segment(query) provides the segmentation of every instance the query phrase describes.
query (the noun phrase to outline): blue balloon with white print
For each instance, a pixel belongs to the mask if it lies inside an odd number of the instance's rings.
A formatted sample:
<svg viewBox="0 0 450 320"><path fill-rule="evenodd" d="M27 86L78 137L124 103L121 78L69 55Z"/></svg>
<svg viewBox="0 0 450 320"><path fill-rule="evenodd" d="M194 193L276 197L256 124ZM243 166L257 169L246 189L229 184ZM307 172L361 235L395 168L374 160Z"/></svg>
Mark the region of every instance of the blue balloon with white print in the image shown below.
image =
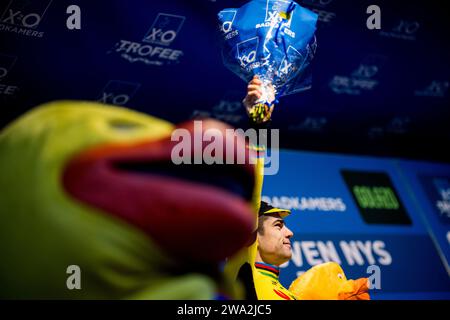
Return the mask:
<svg viewBox="0 0 450 320"><path fill-rule="evenodd" d="M253 0L239 8L221 10L218 15L223 41L222 53L225 66L245 81L248 82L256 75L263 81L264 87L271 84L275 90L275 98L309 89L311 85L311 76L310 65L317 47L315 34L318 15L293 1L279 0Z"/></svg>

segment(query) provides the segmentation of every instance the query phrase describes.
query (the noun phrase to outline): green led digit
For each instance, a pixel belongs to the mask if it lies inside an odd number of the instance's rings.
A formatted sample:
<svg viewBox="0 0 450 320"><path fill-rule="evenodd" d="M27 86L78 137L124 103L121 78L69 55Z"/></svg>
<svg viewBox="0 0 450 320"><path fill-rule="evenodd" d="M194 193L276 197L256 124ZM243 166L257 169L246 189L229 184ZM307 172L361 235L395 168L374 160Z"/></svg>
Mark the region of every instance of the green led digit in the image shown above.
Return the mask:
<svg viewBox="0 0 450 320"><path fill-rule="evenodd" d="M383 187L373 187L373 193L374 197L376 200L376 209L388 209L389 207L388 199L386 199L385 192L385 188Z"/></svg>
<svg viewBox="0 0 450 320"><path fill-rule="evenodd" d="M368 208L372 207L370 192L369 188L362 186L354 186L353 188L353 192L359 204L362 208Z"/></svg>
<svg viewBox="0 0 450 320"><path fill-rule="evenodd" d="M390 210L391 209L397 209L400 207L399 204L399 203L392 189L390 188L386 188L386 197L388 200Z"/></svg>

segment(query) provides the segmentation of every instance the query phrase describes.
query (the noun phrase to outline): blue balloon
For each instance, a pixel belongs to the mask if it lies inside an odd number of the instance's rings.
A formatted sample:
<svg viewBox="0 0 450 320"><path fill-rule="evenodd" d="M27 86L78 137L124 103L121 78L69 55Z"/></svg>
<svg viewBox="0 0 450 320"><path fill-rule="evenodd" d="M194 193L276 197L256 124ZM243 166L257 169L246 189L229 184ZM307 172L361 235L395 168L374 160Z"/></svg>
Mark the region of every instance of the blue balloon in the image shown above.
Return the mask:
<svg viewBox="0 0 450 320"><path fill-rule="evenodd" d="M252 0L240 8L225 9L219 12L218 17L223 38L223 44L222 53L225 66L245 81L249 83L255 74L263 81L263 89L272 84L275 91L275 100L280 97L309 89L311 85L311 72L309 67L317 48L315 34L318 15L293 1L281 0ZM262 102L269 105L273 102L268 100L267 93L263 92Z"/></svg>

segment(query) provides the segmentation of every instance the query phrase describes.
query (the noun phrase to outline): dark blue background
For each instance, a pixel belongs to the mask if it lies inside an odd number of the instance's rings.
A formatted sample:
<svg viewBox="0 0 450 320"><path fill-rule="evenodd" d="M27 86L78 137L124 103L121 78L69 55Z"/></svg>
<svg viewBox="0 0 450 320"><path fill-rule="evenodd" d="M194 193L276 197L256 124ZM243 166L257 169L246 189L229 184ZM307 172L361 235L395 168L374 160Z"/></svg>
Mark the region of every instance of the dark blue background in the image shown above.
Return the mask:
<svg viewBox="0 0 450 320"><path fill-rule="evenodd" d="M3 59L15 58L15 63L7 75L0 80L0 85L11 85L19 87L14 95L0 94L2 126L36 104L57 99L99 99L109 81L132 83L138 89L124 105L176 122L200 115L207 115L218 118L236 126L247 127L246 117L240 102L245 94L246 85L222 65L216 15L223 8L241 6L245 1L219 0L215 1L147 0L81 1L53 0L36 30L45 34L40 38L5 31L3 26L11 23L0 23L0 68ZM302 0L300 4L319 13L317 54L313 68L313 90L284 98L273 115L273 126L283 131L282 146L290 148L442 160L450 160L442 148L450 143L449 124L450 115L448 87L450 78L447 11L443 1L382 1ZM169 48L183 51L183 55L177 64L162 66L147 65L141 62L129 63L113 50L115 45L122 39L141 43L159 13L167 13L185 17L184 24ZM334 92L329 85L336 76L350 78L365 76L377 82L373 90L361 90L359 95ZM72 4L79 4L82 15L82 29L78 31L66 29L66 8ZM382 30L368 30L366 26L366 8L373 3L381 7ZM13 0L10 5L16 10L20 6L24 14L37 12L51 0ZM8 9L9 1L1 1L0 8L1 15ZM132 90L126 87L113 89L117 95ZM430 87L434 80L435 86L427 91L428 96L414 94Z"/></svg>

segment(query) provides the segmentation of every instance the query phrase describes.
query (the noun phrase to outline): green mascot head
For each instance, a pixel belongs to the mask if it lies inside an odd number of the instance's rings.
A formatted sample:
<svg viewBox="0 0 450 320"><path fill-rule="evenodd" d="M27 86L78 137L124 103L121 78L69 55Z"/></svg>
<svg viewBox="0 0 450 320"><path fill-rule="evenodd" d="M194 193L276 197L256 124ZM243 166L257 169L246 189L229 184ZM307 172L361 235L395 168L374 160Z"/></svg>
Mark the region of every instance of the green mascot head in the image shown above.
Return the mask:
<svg viewBox="0 0 450 320"><path fill-rule="evenodd" d="M61 101L40 106L25 114L2 131L0 139L0 298L117 299L212 299L221 290L220 263L247 245L255 226L254 215L250 206L254 188L254 173L251 164L237 165L173 164L174 149L180 141L173 138L176 128L181 134L193 133L195 125L189 122L177 127L165 121L127 109L87 102ZM199 156L207 147L204 143L199 146L193 141L181 156ZM203 121L203 131L211 128L224 132L228 127L218 121ZM246 141L237 138L233 151L238 150ZM229 151L224 147L224 159Z"/></svg>

